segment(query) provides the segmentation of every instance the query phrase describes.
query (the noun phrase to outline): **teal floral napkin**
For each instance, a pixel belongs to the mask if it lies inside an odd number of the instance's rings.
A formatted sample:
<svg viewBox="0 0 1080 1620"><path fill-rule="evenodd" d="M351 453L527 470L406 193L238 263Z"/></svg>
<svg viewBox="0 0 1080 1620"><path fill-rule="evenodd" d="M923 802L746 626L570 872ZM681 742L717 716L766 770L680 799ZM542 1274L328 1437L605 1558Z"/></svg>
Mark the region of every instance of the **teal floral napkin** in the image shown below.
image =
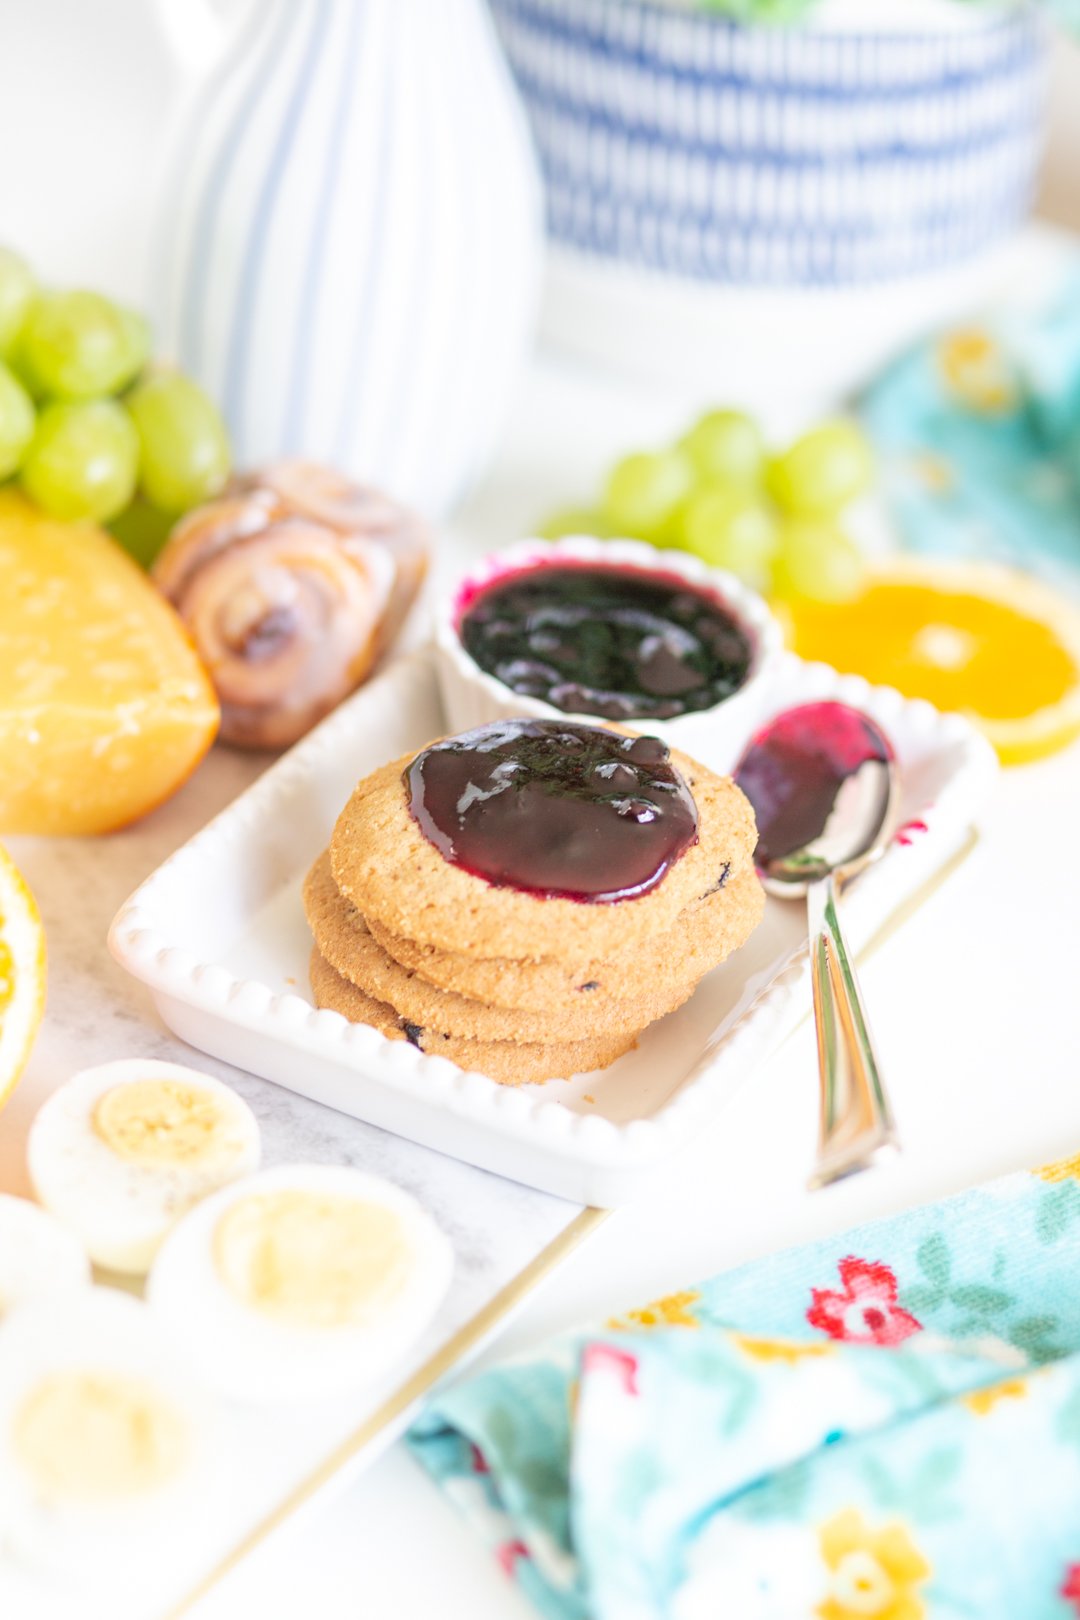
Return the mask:
<svg viewBox="0 0 1080 1620"><path fill-rule="evenodd" d="M410 1436L415 1454L490 1544L496 1557L543 1614L557 1620L1063 1620L1080 1615L1080 1158L1005 1179L916 1211L741 1267L463 1383L439 1397Z"/></svg>
<svg viewBox="0 0 1080 1620"><path fill-rule="evenodd" d="M1006 310L991 323L968 323L908 352L877 379L861 401L861 415L879 453L882 493L906 547L923 553L986 559L1024 567L1076 588L1080 583L1080 266L1071 266L1050 300L1036 309Z"/></svg>

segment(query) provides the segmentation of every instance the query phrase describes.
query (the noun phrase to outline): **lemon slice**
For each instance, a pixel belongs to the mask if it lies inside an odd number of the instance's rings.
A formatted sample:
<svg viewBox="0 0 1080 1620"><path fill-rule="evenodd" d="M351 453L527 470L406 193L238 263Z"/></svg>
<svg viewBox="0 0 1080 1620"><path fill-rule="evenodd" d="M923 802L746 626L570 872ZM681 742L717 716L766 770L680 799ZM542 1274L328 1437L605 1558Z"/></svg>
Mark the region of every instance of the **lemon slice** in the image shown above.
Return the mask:
<svg viewBox="0 0 1080 1620"><path fill-rule="evenodd" d="M803 659L825 662L842 672L862 675L873 683L895 687L908 697L926 699L942 710L963 713L984 732L1005 764L1025 763L1053 753L1080 735L1080 609L1024 573L990 564L889 559L871 571L860 594L844 603L822 604L801 600L774 604L789 646Z"/></svg>
<svg viewBox="0 0 1080 1620"><path fill-rule="evenodd" d="M1 1107L23 1071L41 1020L45 997L45 935L36 904L18 869L0 845L0 1103Z"/></svg>

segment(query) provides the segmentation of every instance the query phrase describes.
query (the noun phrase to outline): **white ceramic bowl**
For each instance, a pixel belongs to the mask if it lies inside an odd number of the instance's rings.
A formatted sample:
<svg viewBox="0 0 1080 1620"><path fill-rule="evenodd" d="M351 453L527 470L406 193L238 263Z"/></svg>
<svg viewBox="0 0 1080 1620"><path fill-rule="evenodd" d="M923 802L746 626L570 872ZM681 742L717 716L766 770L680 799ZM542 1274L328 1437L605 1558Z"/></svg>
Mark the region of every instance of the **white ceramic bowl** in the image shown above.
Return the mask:
<svg viewBox="0 0 1080 1620"><path fill-rule="evenodd" d="M459 628L462 612L475 593L496 581L539 564L588 564L614 569L621 567L675 578L716 598L736 618L749 637L752 649L749 676L735 693L708 709L663 721L649 719L631 723L719 771L730 771L755 728L782 650L781 630L761 597L728 573L710 568L687 553L654 547L636 540L600 540L581 535L550 542L530 538L491 554L469 570L438 614L435 629L438 678L451 731L463 731L492 721L516 716L565 717L565 712L540 699L522 696L479 667L461 643ZM572 718L603 721L603 717L578 714Z"/></svg>
<svg viewBox="0 0 1080 1620"><path fill-rule="evenodd" d="M875 286L958 263L1013 229L1028 212L1037 177L1043 117L1044 31L1031 6L994 7L912 0L855 0L824 6L800 27L746 26L705 7L636 0L492 0L493 14L526 106L544 175L549 240L560 249L592 262L727 287Z"/></svg>
<svg viewBox="0 0 1080 1620"><path fill-rule="evenodd" d="M971 5L960 0L828 0L795 26L744 25L704 4L625 0L491 0L491 8L531 124L544 179L548 241L542 332L546 342L594 365L715 395L718 376L728 397L766 406L777 382L809 403L859 387L907 343L992 301L1008 271L1007 241L1028 211L1036 188L1045 108L1046 32L1038 7Z"/></svg>

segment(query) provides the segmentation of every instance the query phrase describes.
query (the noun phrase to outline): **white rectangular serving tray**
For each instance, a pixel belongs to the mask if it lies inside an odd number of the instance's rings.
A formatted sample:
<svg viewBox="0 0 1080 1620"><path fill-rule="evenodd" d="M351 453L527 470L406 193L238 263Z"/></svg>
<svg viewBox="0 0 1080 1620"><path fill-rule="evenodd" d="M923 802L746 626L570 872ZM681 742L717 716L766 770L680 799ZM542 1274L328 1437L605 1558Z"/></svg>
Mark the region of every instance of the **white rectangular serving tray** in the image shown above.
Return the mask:
<svg viewBox="0 0 1080 1620"><path fill-rule="evenodd" d="M350 699L145 881L117 915L109 936L115 958L150 987L164 1021L188 1043L290 1089L428 1147L578 1203L612 1207L638 1194L660 1162L722 1108L738 1086L800 1022L810 1004L804 910L797 902L769 900L764 920L746 945L703 981L687 1005L644 1032L638 1048L603 1071L540 1085L506 1088L311 1004L307 974L311 940L302 909L300 884L358 778L388 759L423 745L446 730L431 658L422 652L396 663ZM842 901L852 947L862 949L957 853L968 838L992 784L997 765L990 746L964 719L788 655L764 704L762 718L796 703L836 697L869 711L892 740L901 766L902 791L897 830L884 857L853 884Z"/></svg>

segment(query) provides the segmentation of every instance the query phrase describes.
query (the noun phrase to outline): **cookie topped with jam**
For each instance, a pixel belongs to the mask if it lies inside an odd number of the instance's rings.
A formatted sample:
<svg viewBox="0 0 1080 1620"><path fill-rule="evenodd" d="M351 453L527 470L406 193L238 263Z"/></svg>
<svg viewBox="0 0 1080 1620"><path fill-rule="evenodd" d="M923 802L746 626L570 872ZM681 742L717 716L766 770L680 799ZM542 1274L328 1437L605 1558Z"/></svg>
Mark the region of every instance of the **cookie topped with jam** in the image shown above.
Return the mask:
<svg viewBox="0 0 1080 1620"><path fill-rule="evenodd" d="M316 1003L389 1038L509 1084L563 1077L607 1066L633 1045L640 1030L685 1002L703 976L742 944L761 917L764 897L751 860L757 833L749 803L736 786L658 739L559 718L501 720L436 742L376 769L358 783L304 885L304 905L314 938L310 983Z"/></svg>
<svg viewBox="0 0 1080 1620"><path fill-rule="evenodd" d="M679 576L622 566L543 563L517 570L483 587L464 604L457 627L463 648L480 668L522 696L540 699L565 712L597 715L614 720L665 720L714 707L740 689L749 676L753 653L751 637L729 608L709 591L695 588Z"/></svg>
<svg viewBox="0 0 1080 1620"><path fill-rule="evenodd" d="M423 834L447 860L493 885L582 902L613 902L641 895L653 888L698 836L698 812L688 786L671 762L669 747L654 737L634 737L567 721L514 719L490 724L431 745L410 762L404 774L410 812Z"/></svg>
<svg viewBox="0 0 1080 1620"><path fill-rule="evenodd" d="M741 791L677 749L650 738L632 759L635 740L599 726L555 719L555 734L593 739L571 767L565 749L556 746L545 762L549 771L572 773L561 783L551 777L524 793L495 792L484 774L507 762L498 747L534 743L533 764L540 763L539 733L530 721L498 722L436 742L408 755L381 768L359 783L339 818L330 847L334 882L365 918L389 932L449 951L532 960L542 956L576 962L637 949L674 924L680 912L713 888L727 862L737 869L750 857L757 837L752 811ZM588 853L566 870L569 820L579 816L583 829L599 816L616 855L601 851L598 836L582 833ZM624 786L601 775L578 801L565 789L582 785L590 767L628 767ZM512 826L468 817L476 804L496 806L491 816L521 816L517 855L510 855ZM423 777L424 794L415 801L427 816L426 828L413 811L417 776ZM557 841L540 824L550 815L563 828ZM583 903L589 889L615 903ZM561 871L555 860L555 843L563 844ZM497 745L489 752L477 747L484 739Z"/></svg>

